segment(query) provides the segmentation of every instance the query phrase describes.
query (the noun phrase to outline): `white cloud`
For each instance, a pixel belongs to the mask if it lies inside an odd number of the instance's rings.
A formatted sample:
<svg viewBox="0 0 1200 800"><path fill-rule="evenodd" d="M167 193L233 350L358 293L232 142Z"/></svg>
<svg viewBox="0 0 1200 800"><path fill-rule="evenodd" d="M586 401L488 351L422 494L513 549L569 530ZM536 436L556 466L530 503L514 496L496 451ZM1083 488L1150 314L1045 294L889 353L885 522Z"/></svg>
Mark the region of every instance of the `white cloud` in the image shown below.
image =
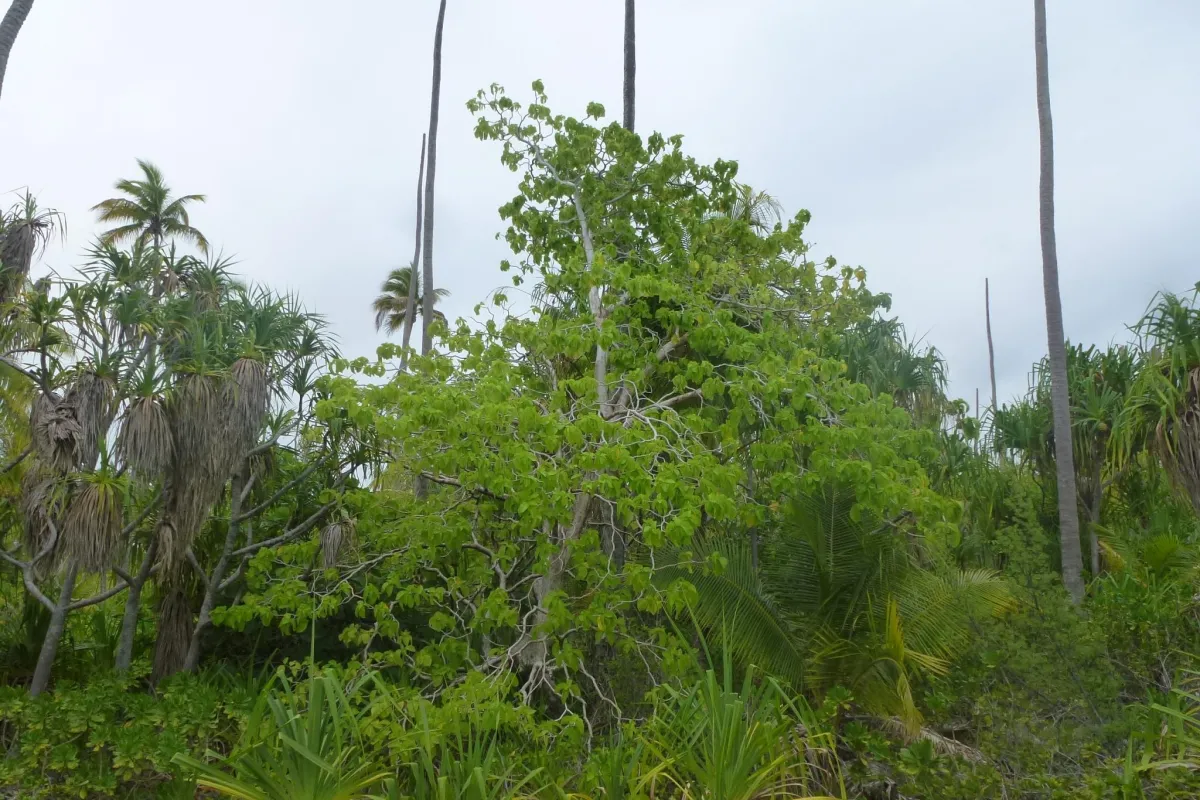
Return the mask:
<svg viewBox="0 0 1200 800"><path fill-rule="evenodd" d="M739 159L743 178L816 215L810 234L820 251L868 268L873 289L892 292L905 323L945 350L959 395L987 394L982 314L982 278L991 277L1001 397L1022 391L1030 363L1045 349L1037 226L1037 146L1030 2L752 0L739 6L715 0L641 0L638 11L638 129L684 134L694 154ZM293 289L332 320L347 352L368 353L377 341L368 306L384 274L411 257L417 151L427 122L431 40L437 2L273 0L166 3L153 0L39 0L14 48L0 105L0 190L28 185L44 203L68 213L71 237L46 263L60 269L73 265L95 229L88 211L142 156L159 164L176 190L210 195L193 221L241 260L240 270L253 279ZM1135 319L1156 289L1190 287L1200 242L1200 152L1193 143L1200 124L1200 6L1190 0L1064 0L1051 4L1050 45L1057 146L1060 263L1068 334L1078 341L1108 341ZM490 287L502 285L496 208L513 193L513 176L498 164L495 146L475 142L464 100L494 80L521 97L532 79L545 78L554 108L573 113L595 99L620 112L621 4L560 0L448 0L439 146L436 259L437 276L454 292L447 313L466 314Z"/></svg>

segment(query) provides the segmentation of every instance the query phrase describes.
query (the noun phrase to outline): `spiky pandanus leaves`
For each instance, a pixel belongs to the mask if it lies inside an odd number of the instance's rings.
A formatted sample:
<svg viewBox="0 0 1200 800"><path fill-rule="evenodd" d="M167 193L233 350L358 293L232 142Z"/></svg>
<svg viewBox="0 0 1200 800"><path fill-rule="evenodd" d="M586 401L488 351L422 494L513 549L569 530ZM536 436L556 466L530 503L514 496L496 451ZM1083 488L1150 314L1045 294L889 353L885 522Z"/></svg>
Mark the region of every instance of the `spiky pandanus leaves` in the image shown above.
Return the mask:
<svg viewBox="0 0 1200 800"><path fill-rule="evenodd" d="M123 524L124 491L119 480L104 472L82 476L71 495L63 522L61 547L64 559L75 562L84 572L103 572L110 568L119 554Z"/></svg>
<svg viewBox="0 0 1200 800"><path fill-rule="evenodd" d="M136 477L145 480L154 480L163 477L171 465L174 454L174 443L170 422L166 408L160 398L153 396L134 398L126 408L116 442L116 452L121 462L126 465Z"/></svg>
<svg viewBox="0 0 1200 800"><path fill-rule="evenodd" d="M1136 328L1144 357L1114 432L1115 449L1118 462L1127 462L1142 444L1149 444L1162 462L1176 487L1200 510L1200 311L1195 300L1164 293L1158 296Z"/></svg>
<svg viewBox="0 0 1200 800"><path fill-rule="evenodd" d="M1191 502L1194 508L1200 512L1200 366L1189 371L1184 380L1186 388L1178 412L1158 420L1154 434L1154 444L1160 458L1172 480Z"/></svg>

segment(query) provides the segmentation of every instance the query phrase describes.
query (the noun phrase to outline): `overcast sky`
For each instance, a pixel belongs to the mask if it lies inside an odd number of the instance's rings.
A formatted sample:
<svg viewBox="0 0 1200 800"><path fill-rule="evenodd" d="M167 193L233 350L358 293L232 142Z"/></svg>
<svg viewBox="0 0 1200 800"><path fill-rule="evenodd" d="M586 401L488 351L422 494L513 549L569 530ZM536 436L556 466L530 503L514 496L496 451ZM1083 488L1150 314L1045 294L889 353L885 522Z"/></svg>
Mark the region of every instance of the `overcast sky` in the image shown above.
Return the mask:
<svg viewBox="0 0 1200 800"><path fill-rule="evenodd" d="M1024 391L1030 364L1045 351L1037 207L1038 167L1031 1L1019 0L638 0L638 130L681 134L696 157L737 159L742 179L777 196L789 212L809 208L816 254L867 268L872 289L891 292L902 320L946 353L957 395L988 394L982 282L990 277L1000 398ZM37 0L11 56L0 102L0 192L28 186L44 205L66 212L70 236L48 252L43 267L69 271L97 229L87 208L111 194L114 179L136 176L136 157L158 163L176 192L208 194L192 221L241 262L237 270L251 279L294 291L331 320L346 354L371 354L378 340L369 306L386 271L411 259L417 159L427 115L435 0L174 0ZM1187 290L1200 276L1200 3L1195 0L1049 0L1049 39L1056 142L1059 257L1067 332L1072 341L1104 343L1119 337L1159 289ZM544 78L553 110L577 115L593 99L620 118L622 6L621 0L448 0L437 179L435 279L454 293L443 307L453 319L501 284L498 206L514 194L514 176L499 164L497 146L475 141L465 100L493 81L525 101L531 80Z"/></svg>

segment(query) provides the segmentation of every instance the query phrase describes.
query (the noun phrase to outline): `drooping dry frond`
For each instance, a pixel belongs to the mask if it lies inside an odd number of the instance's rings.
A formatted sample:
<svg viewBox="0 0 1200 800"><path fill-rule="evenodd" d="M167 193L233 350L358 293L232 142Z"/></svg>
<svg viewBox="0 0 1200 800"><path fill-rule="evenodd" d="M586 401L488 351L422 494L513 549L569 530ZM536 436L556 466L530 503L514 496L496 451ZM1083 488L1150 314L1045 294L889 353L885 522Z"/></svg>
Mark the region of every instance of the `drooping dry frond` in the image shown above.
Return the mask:
<svg viewBox="0 0 1200 800"><path fill-rule="evenodd" d="M110 484L84 480L77 486L70 499L64 519L61 546L65 557L78 563L80 569L86 572L101 572L109 568L118 552L123 525L123 506L119 492Z"/></svg>
<svg viewBox="0 0 1200 800"><path fill-rule="evenodd" d="M91 372L83 372L65 394L63 403L72 408L80 430L78 449L79 465L85 469L93 467L99 454L100 445L112 424L116 409L114 401L116 390L112 380Z"/></svg>
<svg viewBox="0 0 1200 800"><path fill-rule="evenodd" d="M209 509L219 498L222 486L231 472L228 390L224 381L214 376L190 375L179 381L167 406L167 414L173 439L174 455L169 472L170 487L166 502L166 513L173 519L172 546L160 548L160 556L165 564L171 564L184 554L202 525Z"/></svg>
<svg viewBox="0 0 1200 800"><path fill-rule="evenodd" d="M322 564L323 568L328 569L335 567L341 554L346 550L354 547L355 539L355 524L353 520L338 520L327 525L321 530L320 537Z"/></svg>
<svg viewBox="0 0 1200 800"><path fill-rule="evenodd" d="M265 366L261 361L248 358L240 358L231 367L233 412L231 418L238 435L238 442L244 450L252 447L264 422L268 408L269 390Z"/></svg>
<svg viewBox="0 0 1200 800"><path fill-rule="evenodd" d="M39 572L45 572L55 561L59 545L55 537L61 521L61 495L56 475L36 460L27 467L21 482L20 509L24 532L23 544L28 558L32 560L46 549L47 555L39 564Z"/></svg>
<svg viewBox="0 0 1200 800"><path fill-rule="evenodd" d="M81 460L84 432L78 420L75 405L52 393L39 395L34 402L31 418L32 437L36 453L43 464L60 475L76 469Z"/></svg>
<svg viewBox="0 0 1200 800"><path fill-rule="evenodd" d="M194 624L191 600L182 580L176 578L172 583L164 587L158 612L158 630L155 648L154 665L151 680L156 683L163 678L178 672L184 665Z"/></svg>
<svg viewBox="0 0 1200 800"><path fill-rule="evenodd" d="M117 456L138 477L149 480L157 479L164 475L171 464L174 452L174 441L166 409L158 397L141 397L131 401L125 412L116 443Z"/></svg>

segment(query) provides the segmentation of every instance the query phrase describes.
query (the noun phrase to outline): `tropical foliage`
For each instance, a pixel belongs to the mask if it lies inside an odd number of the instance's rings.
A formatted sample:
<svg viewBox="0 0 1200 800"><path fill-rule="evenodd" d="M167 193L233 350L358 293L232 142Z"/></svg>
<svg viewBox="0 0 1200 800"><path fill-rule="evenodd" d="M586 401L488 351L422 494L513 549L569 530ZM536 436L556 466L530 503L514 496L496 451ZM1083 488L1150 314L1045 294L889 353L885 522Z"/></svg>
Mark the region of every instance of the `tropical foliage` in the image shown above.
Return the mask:
<svg viewBox="0 0 1200 800"><path fill-rule="evenodd" d="M1200 314L1194 297L1158 296L1129 343L1067 349L1077 503L1092 556L1082 608L1063 590L1049 366L1035 365L1028 395L977 415L948 393L948 365L933 345L910 337L861 269L809 256L807 210L787 216L772 197L739 181L736 162L694 159L678 137L634 134L592 103L580 119L553 113L540 82L527 106L493 86L471 101L478 135L516 175L519 193L500 210L514 287L534 286L532 309L494 292L485 323L441 319L437 346L420 355L388 342L371 358L341 356L323 320L292 298L240 279L189 218L203 196L176 196L150 163L97 208L101 230L76 275L35 275L38 254L64 222L27 195L0 219L1 415L0 730L0 786L23 797L452 798L941 798L1194 796L1197 790L1196 609ZM375 307L378 325L394 332L424 300L409 269L395 271Z"/></svg>

